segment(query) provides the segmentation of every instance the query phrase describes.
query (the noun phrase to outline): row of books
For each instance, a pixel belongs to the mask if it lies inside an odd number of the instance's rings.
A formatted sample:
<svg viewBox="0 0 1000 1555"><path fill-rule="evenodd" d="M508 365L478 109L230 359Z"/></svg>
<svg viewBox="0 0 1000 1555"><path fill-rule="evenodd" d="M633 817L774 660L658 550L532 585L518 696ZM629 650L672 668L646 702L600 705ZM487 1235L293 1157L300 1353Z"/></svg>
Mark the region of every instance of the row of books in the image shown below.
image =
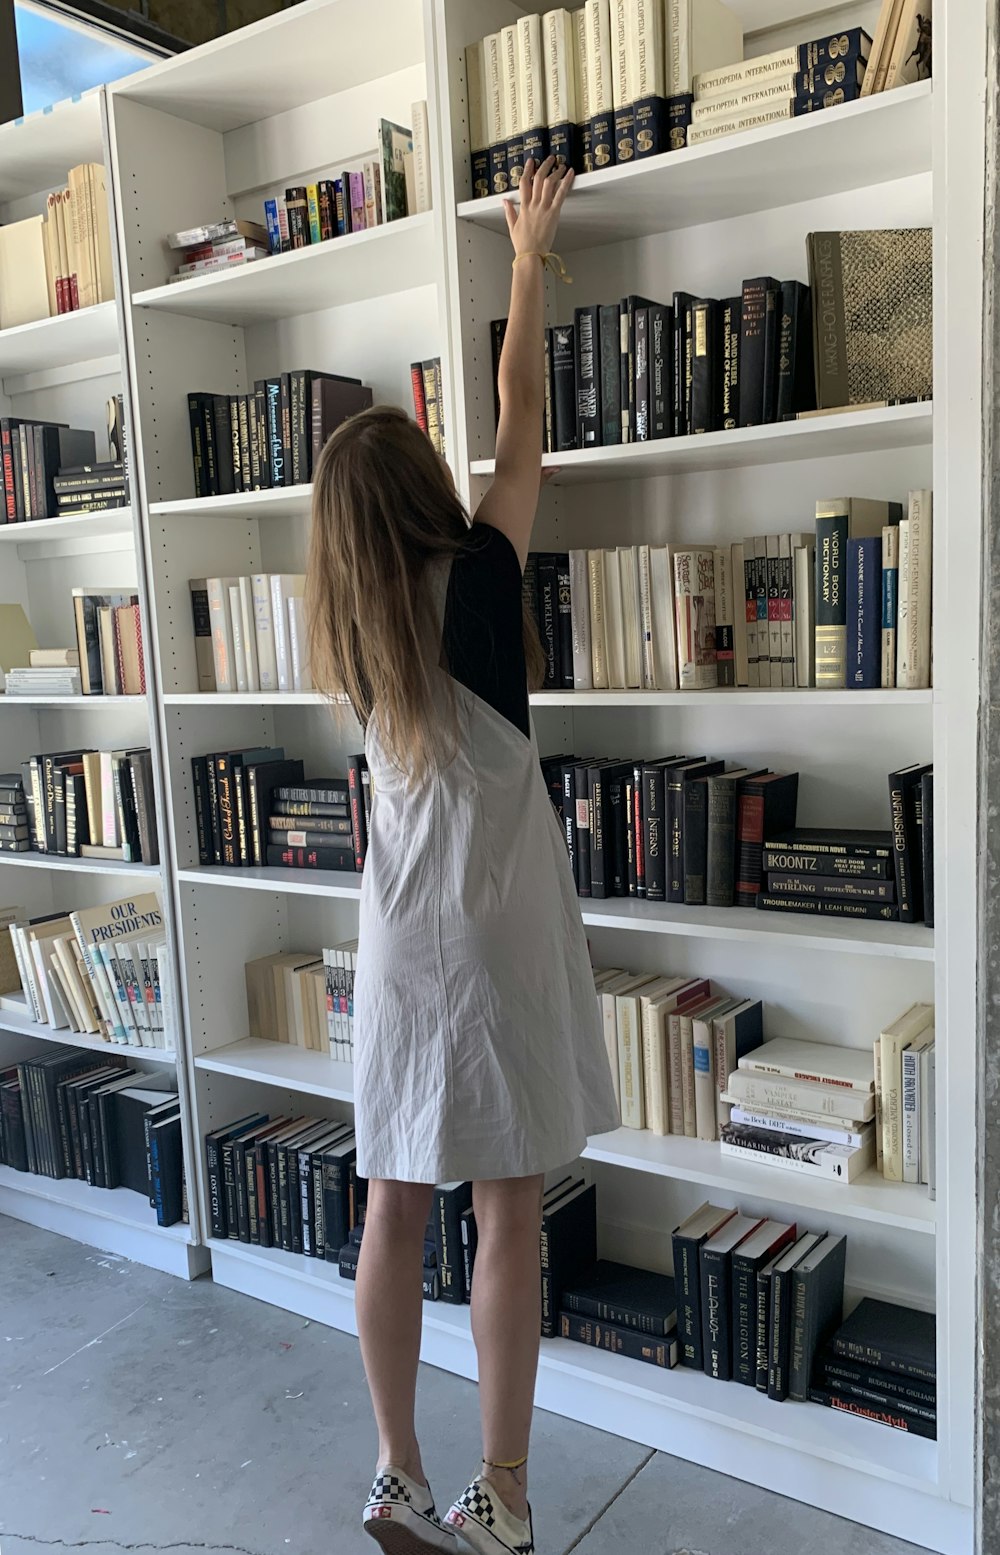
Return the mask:
<svg viewBox="0 0 1000 1555"><path fill-rule="evenodd" d="M205 497L309 483L324 442L345 419L372 405L372 391L358 379L310 370L295 370L255 381L252 394L189 393L188 406L196 497Z"/></svg>
<svg viewBox="0 0 1000 1555"><path fill-rule="evenodd" d="M25 918L16 907L0 910L0 927L9 930L0 947L0 984L5 1008L18 1009L38 1025L102 1037L108 1043L139 1048L173 1049L169 962L160 903L155 892L75 911Z"/></svg>
<svg viewBox="0 0 1000 1555"><path fill-rule="evenodd" d="M411 383L414 417L420 427L428 436L435 450L442 458L446 457L445 421L441 358L436 357L425 361L411 364Z"/></svg>
<svg viewBox="0 0 1000 1555"><path fill-rule="evenodd" d="M578 894L585 897L633 896L651 901L715 907L755 907L762 888L765 848L794 829L798 797L798 773L778 774L741 767L727 771L725 759L677 755L641 760L556 756L544 758L541 766L562 823Z"/></svg>
<svg viewBox="0 0 1000 1555"><path fill-rule="evenodd" d="M238 866L264 865L361 872L367 848L367 827L371 806L370 776L365 758L361 754L350 757L348 776L305 779L303 761L286 757L283 746L211 753L192 758L199 863Z"/></svg>
<svg viewBox="0 0 1000 1555"><path fill-rule="evenodd" d="M910 492L906 518L901 505L848 497L817 503L816 532L758 536L726 546L645 545L529 555L524 576L525 599L538 628L545 660L545 689L707 690L715 687L925 690L931 684L932 572L932 493Z"/></svg>
<svg viewBox="0 0 1000 1555"><path fill-rule="evenodd" d="M106 401L111 459L99 462L95 434L88 430L70 428L67 424L12 417L0 417L0 457L3 461L0 483L0 522L13 523L125 506L129 500L124 461L124 413L121 395Z"/></svg>
<svg viewBox="0 0 1000 1555"><path fill-rule="evenodd" d="M106 752L92 749L45 753L30 757L17 772L0 775L0 851L45 853L73 857L116 860L151 865L160 863L151 752L147 746Z"/></svg>
<svg viewBox="0 0 1000 1555"><path fill-rule="evenodd" d="M95 1057L61 1045L0 1071L0 1162L15 1170L56 1179L72 1178L101 1189L128 1189L147 1197L159 1225L168 1226L187 1218L179 1098L169 1078L131 1069L121 1056Z"/></svg>
<svg viewBox="0 0 1000 1555"><path fill-rule="evenodd" d="M585 173L684 147L691 118L692 86L700 73L742 58L743 36L741 20L718 0L686 0L680 4L657 0L587 0L582 7L526 16L466 48L466 74L473 197L502 194L519 185L526 159L551 155Z"/></svg>
<svg viewBox="0 0 1000 1555"><path fill-rule="evenodd" d="M352 1126L310 1116L272 1116L265 1111L256 1111L205 1134L204 1142L211 1236L294 1252L336 1263L352 1229L363 1221L368 1184L356 1174L356 1143Z"/></svg>
<svg viewBox="0 0 1000 1555"><path fill-rule="evenodd" d="M2 660L6 667L0 684L8 697L43 697L144 695L146 687L141 617L138 593L111 588L99 592L76 586L71 592L77 646L39 648L21 605L2 606Z"/></svg>
<svg viewBox="0 0 1000 1555"><path fill-rule="evenodd" d="M305 576L301 574L259 574L232 578L189 579L194 624L198 687L201 692L311 691L304 603Z"/></svg>
<svg viewBox="0 0 1000 1555"><path fill-rule="evenodd" d="M933 817L933 769L919 764L889 775L891 832L800 828L765 845L763 879L756 906L767 911L811 912L915 923L923 921L929 927L934 924Z"/></svg>
<svg viewBox="0 0 1000 1555"><path fill-rule="evenodd" d="M99 163L83 163L69 170L67 187L49 192L45 211L0 227L0 330L111 301L115 294L106 169Z"/></svg>
<svg viewBox="0 0 1000 1555"><path fill-rule="evenodd" d="M325 1053L338 1062L353 1062L353 996L358 944L356 939L322 951L282 951L247 962L245 969L248 1015L248 1031L251 1038L289 1044Z"/></svg>

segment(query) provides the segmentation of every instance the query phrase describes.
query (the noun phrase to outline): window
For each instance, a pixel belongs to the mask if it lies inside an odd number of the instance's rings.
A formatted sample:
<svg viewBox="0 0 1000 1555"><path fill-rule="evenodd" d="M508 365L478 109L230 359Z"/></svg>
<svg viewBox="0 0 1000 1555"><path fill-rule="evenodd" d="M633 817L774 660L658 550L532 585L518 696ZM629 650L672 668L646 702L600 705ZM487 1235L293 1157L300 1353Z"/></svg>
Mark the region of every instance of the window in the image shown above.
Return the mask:
<svg viewBox="0 0 1000 1555"><path fill-rule="evenodd" d="M161 54L130 43L106 30L53 8L26 0L15 0L14 10L22 88L23 112L27 114L94 87L139 70Z"/></svg>

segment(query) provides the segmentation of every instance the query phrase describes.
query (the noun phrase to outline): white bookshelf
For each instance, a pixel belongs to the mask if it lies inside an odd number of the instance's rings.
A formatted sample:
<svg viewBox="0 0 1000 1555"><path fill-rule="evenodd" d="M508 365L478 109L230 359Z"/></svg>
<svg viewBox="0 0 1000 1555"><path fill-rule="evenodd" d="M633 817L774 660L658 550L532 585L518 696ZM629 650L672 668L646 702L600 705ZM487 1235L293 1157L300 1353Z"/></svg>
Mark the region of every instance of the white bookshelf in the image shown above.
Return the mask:
<svg viewBox="0 0 1000 1555"><path fill-rule="evenodd" d="M558 240L575 284L548 287L551 320L569 317L574 304L684 288L731 296L745 275L805 276L805 234L840 227L934 224L937 352L934 403L559 457L560 473L541 496L537 548L712 539L807 526L817 497L843 491L900 500L911 486L935 486L935 691L922 692L547 693L532 698L540 749L697 749L801 772L801 822L885 827L889 770L935 755L938 928L591 900L580 905L598 963L701 974L768 1003L770 1032L867 1047L882 1025L915 998L936 998L938 1039L938 1200L870 1174L847 1190L724 1160L717 1147L620 1130L588 1144L586 1169L598 1183L603 1253L668 1268L671 1227L705 1197L848 1233L848 1287L937 1310L939 1330L939 1441L923 1442L810 1406L780 1405L682 1369L664 1374L568 1343L543 1344L538 1403L952 1555L971 1552L975 1309L974 1120L977 618L979 576L982 182L985 22L965 6L935 16L935 83L578 181ZM164 875L182 967L183 1071L189 1079L189 1187L202 1227L207 1204L200 1136L254 1106L349 1116L354 1075L319 1054L248 1039L243 963L278 948L317 948L355 935L361 882L352 875L199 866L189 758L205 751L272 741L303 757L311 774L340 771L361 740L356 724L318 695L202 696L197 691L188 578L305 567L311 488L195 500L185 395L192 390L239 392L271 372L309 366L363 377L379 399L410 407L410 362L442 356L448 456L460 491L475 503L492 471L493 420L488 324L506 312L511 260L497 201L471 202L464 116L464 44L528 9L512 0L386 0L379 12L379 50L370 48L370 20L352 0L307 0L260 23L115 84L107 93L122 275L118 313L133 413L138 549L129 515L12 544L21 570L59 565L58 554L134 556L148 615L151 721L162 764L168 839ZM434 193L432 214L215 277L170 286L165 233L229 213L260 219L263 194L370 156L379 115L404 121L417 98L428 99ZM353 1292L330 1265L229 1241L210 1245L217 1281L352 1332ZM802 14L801 0L735 0L755 53L858 22L873 30L875 0ZM466 1311L438 1305L425 1309L424 1358L465 1376L475 1369ZM0 358L19 386L47 383L55 359L40 330ZM53 154L40 137L35 162L22 149L13 178ZM47 708L21 716L72 719L77 710Z"/></svg>
<svg viewBox="0 0 1000 1555"><path fill-rule="evenodd" d="M0 526L0 600L22 604L41 647L76 646L71 587L138 589L148 637L139 509L132 507ZM58 420L95 431L99 457L106 457L105 399L123 388L123 315L117 301L0 331L0 414ZM188 1279L206 1270L209 1258L200 1243L197 1195L191 1222L160 1228L148 1201L127 1189L103 1190L72 1179L57 1180L0 1167L0 1212ZM148 743L154 750L156 804L164 858L167 848L151 665L148 696L0 698L0 767L9 772L34 753L83 747L120 748ZM109 162L105 92L100 91L0 127L0 220L15 220L44 209L47 191L65 184L68 169L85 159ZM0 900L30 916L85 907L114 899L136 888L159 891L169 932L171 900L164 868L115 860L0 853ZM186 1157L193 1158L184 1052L119 1047L94 1036L35 1024L25 1010L0 1009L0 1069L60 1042L96 1055L123 1054L138 1072L174 1075L182 1099Z"/></svg>

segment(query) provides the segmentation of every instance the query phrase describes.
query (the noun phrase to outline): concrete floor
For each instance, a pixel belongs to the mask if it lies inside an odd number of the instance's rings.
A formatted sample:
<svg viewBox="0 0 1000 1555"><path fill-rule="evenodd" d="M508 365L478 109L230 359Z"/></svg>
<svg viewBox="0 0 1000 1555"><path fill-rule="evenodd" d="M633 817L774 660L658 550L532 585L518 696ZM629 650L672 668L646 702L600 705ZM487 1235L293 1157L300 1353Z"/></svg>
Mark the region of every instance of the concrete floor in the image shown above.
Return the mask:
<svg viewBox="0 0 1000 1555"><path fill-rule="evenodd" d="M187 1284L0 1217L0 1545L4 1555L38 1555L39 1549L85 1548L96 1555L125 1551L226 1552L230 1555L366 1555L373 1548L356 1521L369 1488L375 1442L355 1340L202 1281ZM821 1549L825 1555L919 1555L915 1547L540 1411L533 1436L532 1469L538 1555L795 1555ZM475 1387L429 1367L421 1377L420 1409L426 1466L441 1506L473 1473L478 1427Z"/></svg>

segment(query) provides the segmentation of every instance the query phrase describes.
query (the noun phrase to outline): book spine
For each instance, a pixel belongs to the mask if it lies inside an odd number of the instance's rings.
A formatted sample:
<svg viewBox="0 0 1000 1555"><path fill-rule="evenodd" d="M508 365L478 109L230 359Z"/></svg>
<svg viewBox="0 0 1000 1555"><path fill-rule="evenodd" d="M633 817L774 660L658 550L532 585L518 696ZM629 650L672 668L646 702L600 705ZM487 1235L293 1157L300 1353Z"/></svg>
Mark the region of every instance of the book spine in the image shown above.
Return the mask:
<svg viewBox="0 0 1000 1555"><path fill-rule="evenodd" d="M843 688L846 682L846 649L847 621L845 585L848 520L847 512L818 515L816 525L815 676L817 689Z"/></svg>
<svg viewBox="0 0 1000 1555"><path fill-rule="evenodd" d="M821 898L799 897L783 897L764 892L758 899L757 905L759 910L776 911L805 912L833 916L841 916L884 921L918 921L901 919L899 909L894 905L871 902L863 902Z"/></svg>
<svg viewBox="0 0 1000 1555"><path fill-rule="evenodd" d="M702 1328L704 1339L703 1368L706 1375L716 1380L729 1381L732 1376L732 1342L730 1280L731 1268L730 1255L702 1247L700 1254L700 1265L702 1312Z"/></svg>
<svg viewBox="0 0 1000 1555"><path fill-rule="evenodd" d="M735 783L728 781L719 781L709 778L707 784L708 835L706 901L709 907L730 907L734 905L735 887L735 856L737 796Z"/></svg>
<svg viewBox="0 0 1000 1555"><path fill-rule="evenodd" d="M673 323L672 308L660 305L651 305L648 310L649 327L650 437L655 440L672 435L671 398L673 376ZM640 5L646 0L639 0Z"/></svg>
<svg viewBox="0 0 1000 1555"><path fill-rule="evenodd" d="M736 685L735 632L735 609L731 551L729 547L719 547L714 552L715 601L715 643L718 686L729 687Z"/></svg>
<svg viewBox="0 0 1000 1555"><path fill-rule="evenodd" d="M906 613L900 607L897 675L897 685L902 689L927 689L930 685L931 610L931 491L915 491L910 494L908 519L906 525L909 543L906 567Z"/></svg>
<svg viewBox="0 0 1000 1555"><path fill-rule="evenodd" d="M637 307L635 311L634 395L635 412L634 429L634 441L640 442L649 440L651 435L649 349L649 308Z"/></svg>
<svg viewBox="0 0 1000 1555"><path fill-rule="evenodd" d="M684 784L680 794L684 810L682 837L683 861L683 900L686 905L706 905L708 854L708 785L706 781L693 781Z"/></svg>
<svg viewBox="0 0 1000 1555"><path fill-rule="evenodd" d="M882 609L881 632L881 687L892 690L896 685L899 560L899 528L895 525L887 525L882 530Z"/></svg>
<svg viewBox="0 0 1000 1555"><path fill-rule="evenodd" d="M598 446L602 432L600 332L600 309L598 305L575 309L575 369L576 391L576 446L580 448Z"/></svg>
<svg viewBox="0 0 1000 1555"><path fill-rule="evenodd" d="M576 657L572 613L572 599L570 558L567 553L558 555L556 564L557 630L559 661L559 682L564 689L574 689L575 681L574 665Z"/></svg>
<svg viewBox="0 0 1000 1555"><path fill-rule="evenodd" d="M668 837L665 825L664 805L665 801L665 778L663 769L655 766L644 769L642 781L642 810L645 851L645 880L647 901L667 901L667 859Z"/></svg>
<svg viewBox="0 0 1000 1555"><path fill-rule="evenodd" d="M589 600L589 585L587 553L583 549L569 552L570 568L570 594L572 657L572 684L575 690L587 690L592 688L593 682Z"/></svg>
<svg viewBox="0 0 1000 1555"><path fill-rule="evenodd" d="M700 434L718 430L722 424L719 413L720 385L717 333L719 303L708 299L699 299L692 304L691 424L688 429L689 433Z"/></svg>
<svg viewBox="0 0 1000 1555"><path fill-rule="evenodd" d="M615 164L614 105L612 56L612 30L609 0L587 0L584 7L586 34L586 60L589 95L591 153L594 169L598 170Z"/></svg>
<svg viewBox="0 0 1000 1555"><path fill-rule="evenodd" d="M763 424L765 400L765 364L768 282L765 277L744 282L741 299L741 327L739 373L739 427L747 427Z"/></svg>
<svg viewBox="0 0 1000 1555"><path fill-rule="evenodd" d="M677 1304L677 1318L680 1364L696 1370L703 1370L704 1356L702 1334L702 1320L700 1295L699 1244L686 1237L673 1234L674 1273Z"/></svg>
<svg viewBox="0 0 1000 1555"><path fill-rule="evenodd" d="M555 434L555 447L557 452L569 451L577 447L577 409L575 327L571 326L555 326L552 331L552 369Z"/></svg>
<svg viewBox="0 0 1000 1555"><path fill-rule="evenodd" d="M920 1088L920 1052L908 1048L902 1055L902 1181L916 1184L919 1180L919 1142L921 1101Z"/></svg>
<svg viewBox="0 0 1000 1555"><path fill-rule="evenodd" d="M858 539L848 538L846 560L846 652L845 681L848 689L862 690L878 688L881 680L880 654L882 625L881 604L881 563L882 541L877 537Z"/></svg>
<svg viewBox="0 0 1000 1555"><path fill-rule="evenodd" d="M894 774L889 777L890 811L893 845L893 854L899 921L910 923L920 921L922 907L917 870L917 850L918 840L915 835L914 808L912 801L912 785Z"/></svg>
<svg viewBox="0 0 1000 1555"><path fill-rule="evenodd" d="M769 1338L767 1394L773 1401L784 1401L788 1395L788 1359L790 1324L791 1270L775 1269L772 1275L769 1308Z"/></svg>

